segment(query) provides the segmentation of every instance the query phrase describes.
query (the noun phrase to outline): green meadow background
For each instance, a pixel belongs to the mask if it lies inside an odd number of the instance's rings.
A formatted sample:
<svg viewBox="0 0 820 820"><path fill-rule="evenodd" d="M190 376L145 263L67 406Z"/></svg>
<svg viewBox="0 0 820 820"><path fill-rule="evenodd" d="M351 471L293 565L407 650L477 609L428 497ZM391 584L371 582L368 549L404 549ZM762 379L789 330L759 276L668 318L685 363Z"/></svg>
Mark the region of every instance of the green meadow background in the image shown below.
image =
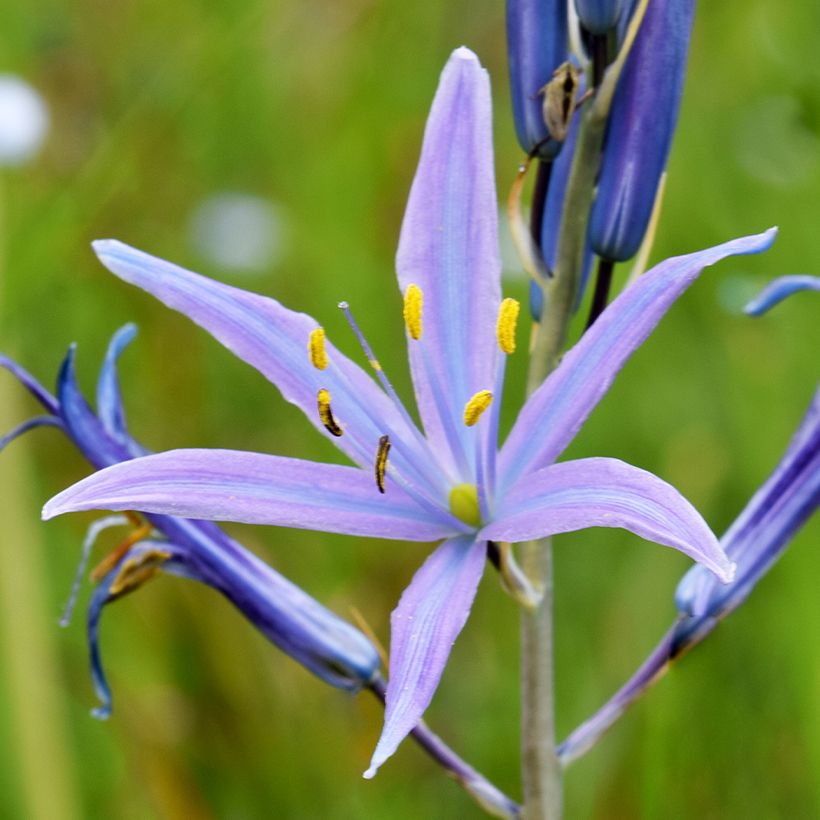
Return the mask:
<svg viewBox="0 0 820 820"><path fill-rule="evenodd" d="M0 346L51 386L68 343L77 341L79 375L89 392L109 334L126 321L137 321L141 334L123 358L123 387L133 433L154 450L185 446L231 447L322 459L335 454L272 386L191 323L105 272L88 248L92 238L115 237L225 281L262 292L316 316L349 354L359 354L334 305L347 298L402 396L410 395L393 261L402 214L438 74L452 48L465 43L476 51L493 77L498 190L505 197L521 155L513 136L506 80L503 5L500 1L248 0L11 0L0 7L0 70L21 74L44 95L52 115L51 133L41 153L24 167L1 170ZM115 696L114 716L102 724L88 715L95 702L88 675L82 611L91 589L85 584L74 624L62 631L57 623L91 514L39 523L40 505L90 469L57 431L42 430L17 442L0 456L0 817L41 819L480 818L480 811L409 741L371 783L361 778L381 725L377 702L331 690L269 645L221 597L187 582L163 576L108 609L102 628L103 650ZM764 319L745 318L738 307L771 277L788 272L820 272L820 5L726 0L698 8L684 100L654 259L686 252L779 224L782 234L769 254L730 260L706 272L627 367L566 456L608 455L629 460L677 484L721 533L773 467L808 402L820 373L820 297L796 297ZM820 528L815 518L745 605L638 705L566 777L567 818L810 818L820 816ZM595 709L642 660L674 616L673 590L689 561L620 531L593 530L556 539L558 724L562 737ZM489 571L428 715L432 727L510 794L519 796L516 610ZM344 617L355 606L386 644L390 610L430 547L233 525L229 531ZM281 230L278 258L254 276L219 267L191 243L190 216L205 198L224 191L252 194L275 204ZM33 404L9 375L0 373L0 417L4 429L34 413ZM525 356L511 362L505 415L521 396ZM511 264L505 293L525 299L526 284Z"/></svg>

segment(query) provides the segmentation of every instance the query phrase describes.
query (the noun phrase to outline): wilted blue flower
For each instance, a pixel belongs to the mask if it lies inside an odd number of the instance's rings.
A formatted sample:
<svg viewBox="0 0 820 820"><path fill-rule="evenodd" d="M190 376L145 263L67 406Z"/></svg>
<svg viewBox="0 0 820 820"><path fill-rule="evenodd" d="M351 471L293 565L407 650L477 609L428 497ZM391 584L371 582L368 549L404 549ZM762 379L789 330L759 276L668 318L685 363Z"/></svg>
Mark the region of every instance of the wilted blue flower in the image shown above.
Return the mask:
<svg viewBox="0 0 820 820"><path fill-rule="evenodd" d="M114 273L184 313L262 373L358 466L352 467L228 450L177 450L115 465L71 487L46 504L44 517L82 509L137 509L187 517L222 519L414 541L443 540L413 578L393 614L385 726L368 773L372 775L418 721L432 698L454 641L466 621L483 570L489 541L517 542L592 526L618 526L682 551L729 581L734 570L701 517L673 488L655 476L614 459L592 458L555 464L626 361L702 269L731 254L758 252L770 246L772 231L664 262L620 295L526 403L502 449L497 453L498 424L506 356L514 351L518 303L501 299L488 78L473 54L462 47L453 54L444 71L432 108L402 230L397 261L413 380L424 433L418 429L365 343L366 352L384 390L326 339L324 330L309 316L287 310L276 301L215 282L112 240L94 243L100 259Z"/></svg>
<svg viewBox="0 0 820 820"><path fill-rule="evenodd" d="M685 73L687 54L694 12L694 0L651 0L618 82L611 109L596 198L591 212L589 235L593 250L603 258L614 261L626 261L637 252L647 229L660 179L666 165L677 120Z"/></svg>
<svg viewBox="0 0 820 820"><path fill-rule="evenodd" d="M622 12L624 4L624 0L574 0L578 17L582 25L590 32L594 34L603 34L615 27L618 22Z"/></svg>
<svg viewBox="0 0 820 820"><path fill-rule="evenodd" d="M755 316L761 315L794 293L805 290L820 291L820 277L805 275L787 275L778 278L773 281L753 300L745 308L745 312L750 315Z"/></svg>
<svg viewBox="0 0 820 820"><path fill-rule="evenodd" d="M516 131L520 145L529 154L535 151L543 159L552 159L561 150L561 143L550 138L543 112L543 90L557 68L568 59L567 0L508 0L506 7L507 46L513 110Z"/></svg>
<svg viewBox="0 0 820 820"><path fill-rule="evenodd" d="M93 680L103 706L94 713L105 717L110 711L110 691L103 675L97 643L97 627L102 606L132 589L159 569L203 582L221 592L273 643L327 683L355 692L370 682L379 671L379 656L369 640L358 630L343 621L227 535L212 522L179 519L161 515L146 516L157 534L129 548L102 580L92 598L89 611L89 633ZM130 324L113 336L98 380L96 415L91 409L77 387L74 370L74 352L71 348L61 369L55 398L21 367L5 357L0 357L0 365L11 371L46 409L48 415L35 417L0 440L0 449L23 432L45 424L61 428L95 467L101 468L147 452L127 434L115 362L136 331ZM100 527L93 526L85 549L89 549Z"/></svg>
<svg viewBox="0 0 820 820"><path fill-rule="evenodd" d="M695 567L684 576L677 590L676 602L681 614L657 646L627 683L591 718L579 726L559 747L559 755L566 764L583 755L645 690L668 670L672 662L703 640L720 622L746 599L756 584L783 552L794 536L820 505L820 389L818 389L806 415L776 469L752 498L721 540L722 549L738 564L734 581L720 587Z"/></svg>
<svg viewBox="0 0 820 820"><path fill-rule="evenodd" d="M578 757L598 741L601 736L646 689L666 672L674 661L708 636L718 623L744 602L757 583L783 553L792 539L820 506L820 386L818 388L805 415L775 470L754 495L720 541L724 551L736 564L735 578L730 584L718 585L698 567L691 568L680 582L676 592L676 605L680 612L679 617L647 659L625 685L591 718L578 727L559 747L559 753L565 764ZM820 280L809 277L781 277L773 282L746 308L757 315L795 291L804 288L820 289Z"/></svg>

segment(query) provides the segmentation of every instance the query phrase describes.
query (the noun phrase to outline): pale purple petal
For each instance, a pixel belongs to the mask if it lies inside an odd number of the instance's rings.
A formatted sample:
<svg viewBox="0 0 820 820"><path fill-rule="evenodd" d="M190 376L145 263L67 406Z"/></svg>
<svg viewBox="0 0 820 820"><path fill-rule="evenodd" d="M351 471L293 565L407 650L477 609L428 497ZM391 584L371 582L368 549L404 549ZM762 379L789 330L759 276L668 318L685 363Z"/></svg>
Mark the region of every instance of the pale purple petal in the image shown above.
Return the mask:
<svg viewBox="0 0 820 820"><path fill-rule="evenodd" d="M615 459L591 458L552 465L529 475L501 500L494 521L478 534L488 540L518 542L591 527L617 527L626 529L648 540L675 548L706 567L726 583L733 577L733 566L722 550L716 538L698 512L676 489L653 474Z"/></svg>
<svg viewBox="0 0 820 820"><path fill-rule="evenodd" d="M93 509L133 510L179 517L271 525L384 538L430 541L456 534L457 528L432 517L394 484L388 484L386 494L380 494L370 471L255 453L224 450L176 450L119 463L92 475L57 495L47 503L42 514L45 519L68 512Z"/></svg>
<svg viewBox="0 0 820 820"><path fill-rule="evenodd" d="M372 466L380 436L390 434L394 444L401 442L405 447L394 447L393 458L397 466L406 466L406 449L415 447L405 422L393 404L366 373L328 342L326 347L330 365L322 371L312 367L308 351L310 333L319 325L310 316L289 310L274 300L217 282L113 240L98 240L92 244L102 263L120 278L149 292L170 307L182 312L209 332L236 355L254 367L278 387L285 399L301 408L312 423L354 461L362 466ZM317 394L322 387L330 392L333 413L345 434L340 437L331 436L324 428L317 413Z"/></svg>
<svg viewBox="0 0 820 820"><path fill-rule="evenodd" d="M390 676L386 696L385 725L365 777L372 778L380 766L393 754L400 743L421 719L435 692L455 640L466 622L482 575L486 553L486 543L469 536L462 536L445 542L434 551L417 572L403 594L391 618Z"/></svg>
<svg viewBox="0 0 820 820"><path fill-rule="evenodd" d="M762 234L741 238L696 253L668 259L645 274L615 299L564 358L559 366L527 401L501 452L500 474L502 485L508 487L531 471L552 463L570 443L588 416L608 390L616 375L634 351L642 344L674 302L705 268L730 255L756 253L767 249L773 242L776 230L772 229Z"/></svg>
<svg viewBox="0 0 820 820"><path fill-rule="evenodd" d="M408 339L411 366L422 420L436 451L451 454L451 467L460 461L456 451L461 447L472 456L468 433L461 421L464 405L475 392L493 388L498 356L495 329L500 299L500 262L497 233L497 203L493 167L490 80L475 55L464 47L454 51L443 71L427 124L419 165L412 186L402 228L397 257L398 280L403 294L411 283L424 292L421 340Z"/></svg>
<svg viewBox="0 0 820 820"><path fill-rule="evenodd" d="M754 316L760 316L795 292L807 290L820 291L820 277L807 275L786 275L776 279L763 289L744 309L745 313Z"/></svg>

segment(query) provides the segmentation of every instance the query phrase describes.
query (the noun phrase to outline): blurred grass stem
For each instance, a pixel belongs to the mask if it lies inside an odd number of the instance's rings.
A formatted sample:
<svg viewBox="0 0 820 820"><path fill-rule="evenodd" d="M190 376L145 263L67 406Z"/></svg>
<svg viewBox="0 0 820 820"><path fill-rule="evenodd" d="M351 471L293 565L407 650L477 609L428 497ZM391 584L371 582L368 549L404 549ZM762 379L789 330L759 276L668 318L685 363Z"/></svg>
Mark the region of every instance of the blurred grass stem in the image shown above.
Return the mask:
<svg viewBox="0 0 820 820"><path fill-rule="evenodd" d="M80 817L65 731L65 705L60 693L60 677L54 642L56 619L50 624L45 615L49 608L47 591L43 582L45 570L37 526L29 523L37 505L24 489L31 486L25 443L17 443L4 454L4 469L0 476L0 495L3 499L3 535L9 551L0 574L0 630L7 701L5 707L11 720L20 796L25 815L33 820L73 820ZM5 430L22 417L24 411L18 409L17 392L0 389L0 430ZM5 179L0 171L0 316L4 315L1 284L5 281Z"/></svg>

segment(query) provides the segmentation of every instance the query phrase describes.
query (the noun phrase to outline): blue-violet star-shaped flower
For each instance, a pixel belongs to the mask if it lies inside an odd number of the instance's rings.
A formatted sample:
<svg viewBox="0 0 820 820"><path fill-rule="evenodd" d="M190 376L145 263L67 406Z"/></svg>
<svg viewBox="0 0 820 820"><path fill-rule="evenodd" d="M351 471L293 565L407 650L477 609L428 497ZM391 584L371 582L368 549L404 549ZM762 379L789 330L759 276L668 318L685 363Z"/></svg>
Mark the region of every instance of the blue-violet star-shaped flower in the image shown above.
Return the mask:
<svg viewBox="0 0 820 820"><path fill-rule="evenodd" d="M516 542L594 526L622 527L691 556L727 582L734 569L703 519L674 488L651 474L614 459L592 458L555 464L630 355L703 268L731 254L754 253L770 246L773 230L659 264L615 300L526 403L497 457L499 411L506 356L514 351L517 302L501 299L489 79L472 52L460 47L446 64L432 107L402 229L397 260L415 392L424 432L420 431L374 361L383 390L365 372L335 348L312 317L287 310L274 300L220 284L109 239L94 244L101 261L120 278L139 286L201 325L241 358L257 368L358 466L323 464L263 454L220 450L179 450L140 458L105 469L59 494L46 505L44 517L84 509L137 509L179 516L306 528L355 535L422 541L443 540L412 579L393 614L385 725L366 776L372 776L420 719L434 693L454 641L466 621L484 567L488 541Z"/></svg>

